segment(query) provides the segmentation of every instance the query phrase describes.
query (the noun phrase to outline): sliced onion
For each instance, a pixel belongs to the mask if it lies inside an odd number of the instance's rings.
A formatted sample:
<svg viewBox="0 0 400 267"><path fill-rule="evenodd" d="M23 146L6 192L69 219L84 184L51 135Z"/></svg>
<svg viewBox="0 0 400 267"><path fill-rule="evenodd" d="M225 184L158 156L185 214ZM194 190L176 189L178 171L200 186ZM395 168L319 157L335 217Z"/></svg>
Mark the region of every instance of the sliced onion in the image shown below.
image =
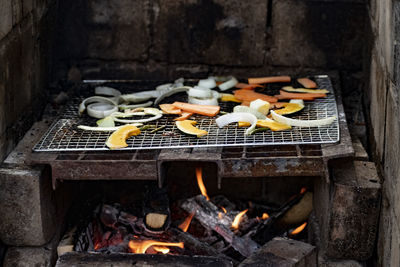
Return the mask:
<svg viewBox="0 0 400 267"><path fill-rule="evenodd" d="M87 114L92 117L100 119L108 116L117 111L118 111L118 107L115 105L114 105L107 103L92 103L87 106Z"/></svg>
<svg viewBox="0 0 400 267"><path fill-rule="evenodd" d="M237 105L239 106L235 106L233 110L234 113L249 113L254 115L258 119L262 119L262 120L266 118L266 116L260 112L247 106Z"/></svg>
<svg viewBox="0 0 400 267"><path fill-rule="evenodd" d="M162 92L156 99L154 103L155 107L156 106L165 98L177 93L184 92L185 92L192 88L192 87L187 86L183 86L181 87L173 88L173 89L166 91Z"/></svg>
<svg viewBox="0 0 400 267"><path fill-rule="evenodd" d="M211 89L216 87L216 82L214 78L212 77L207 78L209 79L205 79L199 80L198 85L198 86L205 87Z"/></svg>
<svg viewBox="0 0 400 267"><path fill-rule="evenodd" d="M278 114L272 110L271 109L271 114L274 120L280 123L286 124L291 126L308 127L313 127L329 125L336 119L336 116L334 116L322 119L314 120L301 120L288 118Z"/></svg>
<svg viewBox="0 0 400 267"><path fill-rule="evenodd" d="M231 123L240 121L242 122L246 122L251 123L251 126L246 130L245 135L250 135L250 133L254 130L256 126L257 120L256 116L250 113L232 113L221 116L215 120L215 121L218 127L221 128Z"/></svg>
<svg viewBox="0 0 400 267"><path fill-rule="evenodd" d="M229 80L223 83L218 86L220 90L224 91L234 87L238 82L236 78L232 76Z"/></svg>
<svg viewBox="0 0 400 267"><path fill-rule="evenodd" d="M88 104L95 103L107 103L111 104L115 106L117 105L117 102L113 99L105 97L99 96L94 96L87 98L82 101L79 106L79 112L80 116L86 109L86 107Z"/></svg>
<svg viewBox="0 0 400 267"><path fill-rule="evenodd" d="M157 92L158 91L162 91L170 89L173 85L172 83L166 83L168 84L163 84L156 87Z"/></svg>
<svg viewBox="0 0 400 267"><path fill-rule="evenodd" d="M114 97L122 95L120 94L122 93L118 90L110 87L103 86L99 86L95 88L95 94L98 95L114 96Z"/></svg>
<svg viewBox="0 0 400 267"><path fill-rule="evenodd" d="M212 98L213 96L211 89L198 86L196 86L192 88L187 91L189 97L202 98Z"/></svg>
<svg viewBox="0 0 400 267"><path fill-rule="evenodd" d="M218 106L218 102L217 98L204 98L206 99L191 97L189 95L188 100L188 101L190 104L203 105L211 105Z"/></svg>
<svg viewBox="0 0 400 267"><path fill-rule="evenodd" d="M304 101L301 99L292 99L288 102L291 103L299 104L304 107Z"/></svg>
<svg viewBox="0 0 400 267"><path fill-rule="evenodd" d="M111 127L96 127L83 125L79 125L76 127L83 130L94 131L99 131L103 132L114 131L118 130L118 129L123 126ZM141 123L134 123L131 125L138 127L144 125Z"/></svg>
<svg viewBox="0 0 400 267"><path fill-rule="evenodd" d="M130 113L126 113L116 112L110 115L113 117L114 121L124 123L142 123L151 121L156 120L162 117L162 111L159 110L155 108L140 108L135 110L138 110ZM130 120L118 119L121 118L125 118L134 116L138 116L136 115L154 115L153 117L142 119L134 120Z"/></svg>
<svg viewBox="0 0 400 267"><path fill-rule="evenodd" d="M156 98L160 96L161 92L156 90L152 90L150 91L143 91L135 93L129 94L121 95L121 99L125 101L125 102L129 102L138 103L146 101L150 99L151 98Z"/></svg>
<svg viewBox="0 0 400 267"><path fill-rule="evenodd" d="M118 105L119 108L123 110L129 109L133 109L141 107L148 107L152 105L154 103L151 101L149 101L144 103L131 105L122 104Z"/></svg>

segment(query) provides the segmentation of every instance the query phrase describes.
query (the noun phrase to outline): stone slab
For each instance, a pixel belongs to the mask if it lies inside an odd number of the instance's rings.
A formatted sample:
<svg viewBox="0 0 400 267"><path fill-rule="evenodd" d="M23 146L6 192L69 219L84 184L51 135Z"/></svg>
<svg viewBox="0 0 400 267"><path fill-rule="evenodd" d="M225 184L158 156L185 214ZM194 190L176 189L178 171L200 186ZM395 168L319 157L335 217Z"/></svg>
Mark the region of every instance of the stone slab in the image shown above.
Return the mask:
<svg viewBox="0 0 400 267"><path fill-rule="evenodd" d="M238 267L245 267L250 266L259 267L257 266L280 267L282 266L287 267L312 267L317 266L316 250L314 246L300 241L277 237L272 240L266 244L260 249L255 253L241 263Z"/></svg>
<svg viewBox="0 0 400 267"><path fill-rule="evenodd" d="M86 266L95 267L107 267L111 266L116 267L124 267L128 266L145 267L151 266L158 267L188 267L192 266L205 267L226 267L233 266L232 263L226 260L214 257L196 256L189 256L162 255L140 254L98 254L84 253L70 252L62 255L57 262L56 267L71 267L69 266L80 267Z"/></svg>
<svg viewBox="0 0 400 267"><path fill-rule="evenodd" d="M380 207L381 189L380 180L373 162L350 161L339 163L332 169L334 182L333 187L330 211L330 219L327 225L328 233L327 247L325 252L328 257L339 259L365 260L371 257L374 249L377 230Z"/></svg>
<svg viewBox="0 0 400 267"><path fill-rule="evenodd" d="M12 168L0 168L0 203L3 203L0 207L0 238L6 245L17 246L39 246L45 244L53 237L56 227L55 208L53 200L54 196L51 185L51 180L49 176L49 171L41 167L32 168L14 167Z"/></svg>

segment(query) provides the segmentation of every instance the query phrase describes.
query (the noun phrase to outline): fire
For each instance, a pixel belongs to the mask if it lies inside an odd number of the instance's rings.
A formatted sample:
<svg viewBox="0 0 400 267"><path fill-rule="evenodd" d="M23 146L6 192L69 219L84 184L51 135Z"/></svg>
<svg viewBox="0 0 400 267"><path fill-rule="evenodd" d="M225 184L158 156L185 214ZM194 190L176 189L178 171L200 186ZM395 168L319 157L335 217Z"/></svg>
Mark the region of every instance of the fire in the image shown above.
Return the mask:
<svg viewBox="0 0 400 267"><path fill-rule="evenodd" d="M199 188L203 196L206 197L207 200L209 200L209 197L208 197L206 189L203 182L202 175L202 168L200 167L196 167L196 176Z"/></svg>
<svg viewBox="0 0 400 267"><path fill-rule="evenodd" d="M221 212L218 213L218 218L221 219L223 218L223 216Z"/></svg>
<svg viewBox="0 0 400 267"><path fill-rule="evenodd" d="M304 194L307 190L306 187L302 187L304 188L301 188L300 194Z"/></svg>
<svg viewBox="0 0 400 267"><path fill-rule="evenodd" d="M194 213L190 214L178 227L184 232L188 232L187 231L194 216Z"/></svg>
<svg viewBox="0 0 400 267"><path fill-rule="evenodd" d="M247 208L246 210L245 210L241 212L237 215L236 216L232 224L232 228L234 229L238 229L239 227L240 222L243 216L248 210Z"/></svg>
<svg viewBox="0 0 400 267"><path fill-rule="evenodd" d="M135 241L131 240L130 242L129 240L129 249L130 247L132 253L143 254L147 251L146 250L152 246L162 246L164 247L169 246L173 246L177 247L184 248L184 246L183 242L175 243L162 242L153 240L147 240Z"/></svg>
<svg viewBox="0 0 400 267"><path fill-rule="evenodd" d="M262 218L264 220L268 219L269 217L270 216L266 213L263 213Z"/></svg>
<svg viewBox="0 0 400 267"><path fill-rule="evenodd" d="M303 231L307 224L307 222L304 223L295 229L290 233L290 235L294 235L298 234L302 231Z"/></svg>
<svg viewBox="0 0 400 267"><path fill-rule="evenodd" d="M153 246L153 249L158 252L160 252L164 254L165 254L169 253L170 249L164 246Z"/></svg>
<svg viewBox="0 0 400 267"><path fill-rule="evenodd" d="M227 211L223 206L220 207L226 215Z"/></svg>

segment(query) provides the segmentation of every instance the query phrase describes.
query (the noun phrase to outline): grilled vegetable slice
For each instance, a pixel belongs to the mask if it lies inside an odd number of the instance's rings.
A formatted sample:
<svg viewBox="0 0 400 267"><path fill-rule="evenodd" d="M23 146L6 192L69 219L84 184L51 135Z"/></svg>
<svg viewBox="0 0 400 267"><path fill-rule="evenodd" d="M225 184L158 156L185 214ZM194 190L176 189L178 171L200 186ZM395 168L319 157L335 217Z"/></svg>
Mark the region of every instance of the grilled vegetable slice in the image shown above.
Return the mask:
<svg viewBox="0 0 400 267"><path fill-rule="evenodd" d="M285 82L290 82L291 80L292 79L288 76L272 76L274 77L269 77L253 78L249 78L248 80L249 84L261 84L268 83Z"/></svg>
<svg viewBox="0 0 400 267"><path fill-rule="evenodd" d="M316 98L325 98L326 96L326 94L320 93L291 93L280 90L280 95L276 95L274 96L280 100L285 99L298 99L309 100L313 100Z"/></svg>
<svg viewBox="0 0 400 267"><path fill-rule="evenodd" d="M193 114L194 113L186 112L182 112L180 117L174 119L174 121L181 121L186 120L192 116Z"/></svg>
<svg viewBox="0 0 400 267"><path fill-rule="evenodd" d="M250 108L254 109L263 114L266 115L269 113L270 105L270 103L266 101L260 100L262 99L258 99L253 101L250 103Z"/></svg>
<svg viewBox="0 0 400 267"><path fill-rule="evenodd" d="M277 131L290 130L291 128L291 126L286 124L280 123L273 120L267 118L266 120L258 120L256 125L257 127L268 128L272 131Z"/></svg>
<svg viewBox="0 0 400 267"><path fill-rule="evenodd" d="M245 135L249 135L255 128L256 126L257 120L256 116L250 113L231 113L222 116L216 119L215 121L218 127L221 128L233 122L247 122L251 124L251 126L246 130Z"/></svg>
<svg viewBox="0 0 400 267"><path fill-rule="evenodd" d="M299 103L287 103L283 102L281 103L277 102L279 103L275 103L275 107L282 108L274 110L276 114L284 115L293 114L297 112L302 110L304 107L304 105ZM277 105L278 104L280 105Z"/></svg>
<svg viewBox="0 0 400 267"><path fill-rule="evenodd" d="M161 110L165 113L170 114L181 114L182 112L182 110L178 108L177 108L171 104L160 104L159 106Z"/></svg>
<svg viewBox="0 0 400 267"><path fill-rule="evenodd" d="M113 118L110 116L108 116L104 118L97 121L96 124L100 127L115 127L115 123Z"/></svg>
<svg viewBox="0 0 400 267"><path fill-rule="evenodd" d="M106 142L106 145L111 149L116 149L123 148L128 146L126 142L127 139L132 136L140 134L140 130L135 126L131 125L126 125L121 127L114 132L110 135Z"/></svg>
<svg viewBox="0 0 400 267"><path fill-rule="evenodd" d="M181 121L177 121L175 122L178 129L187 134L192 135L196 135L197 137L201 137L208 134L208 132L204 130L199 129L194 126L197 122L192 120L185 120Z"/></svg>
<svg viewBox="0 0 400 267"><path fill-rule="evenodd" d="M218 114L220 110L220 107L215 105L200 105L192 104L181 102L174 102L172 105L184 111L198 114L212 117Z"/></svg>
<svg viewBox="0 0 400 267"><path fill-rule="evenodd" d="M234 96L238 99L244 101L248 101L250 102L254 100L259 99L266 101L270 102L268 103L273 103L277 102L278 99L276 97L267 95L260 93L254 92L253 90L249 90L242 89L238 90L237 89L234 93Z"/></svg>
<svg viewBox="0 0 400 267"><path fill-rule="evenodd" d="M235 96L231 94L227 94L223 93L224 94L220 94L220 101L225 102L232 102L241 103L242 101L236 98L235 97Z"/></svg>
<svg viewBox="0 0 400 267"><path fill-rule="evenodd" d="M271 111L272 116L275 121L285 124L293 126L306 127L313 127L329 125L336 119L336 116L334 116L322 119L316 120L303 120L293 119L282 116L278 114L273 111Z"/></svg>
<svg viewBox="0 0 400 267"><path fill-rule="evenodd" d="M284 86L286 87L282 87L282 89L288 92L303 93L321 93L325 94L330 92L329 91L325 89L314 89L298 88L294 88L291 86Z"/></svg>
<svg viewBox="0 0 400 267"><path fill-rule="evenodd" d="M308 78L300 78L296 80L302 85L307 88L317 88L317 84L313 81Z"/></svg>

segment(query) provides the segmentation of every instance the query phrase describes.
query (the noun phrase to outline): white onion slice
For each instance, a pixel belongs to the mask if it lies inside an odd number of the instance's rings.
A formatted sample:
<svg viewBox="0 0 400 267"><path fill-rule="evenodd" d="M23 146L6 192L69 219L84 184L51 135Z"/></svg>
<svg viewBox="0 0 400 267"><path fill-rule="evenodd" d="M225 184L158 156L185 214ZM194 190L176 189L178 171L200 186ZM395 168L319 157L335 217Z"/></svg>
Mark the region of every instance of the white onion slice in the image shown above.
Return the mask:
<svg viewBox="0 0 400 267"><path fill-rule="evenodd" d="M196 86L192 88L187 91L189 97L204 98L210 98L213 96L212 93L211 89L207 88L203 88L199 86Z"/></svg>
<svg viewBox="0 0 400 267"><path fill-rule="evenodd" d="M97 95L114 96L114 97L122 95L120 94L122 93L118 90L110 87L103 86L99 86L95 88L95 94Z"/></svg>
<svg viewBox="0 0 400 267"><path fill-rule="evenodd" d="M198 86L205 87L211 89L216 87L216 82L214 78L212 77L207 78L209 79L205 79L199 80L198 85Z"/></svg>
<svg viewBox="0 0 400 267"><path fill-rule="evenodd" d="M192 87L187 86L184 86L180 87L174 88L165 92L162 92L156 99L154 103L155 107L156 106L165 98L174 94L182 92L185 92L192 88Z"/></svg>
<svg viewBox="0 0 400 267"><path fill-rule="evenodd" d="M128 123L142 123L151 121L156 120L162 117L162 111L155 108L139 108L133 111L134 112L126 113L116 112L110 115L111 116L112 116L115 122ZM121 118L125 118L134 116L138 116L136 115L154 115L153 117L135 120L130 120L118 119Z"/></svg>
<svg viewBox="0 0 400 267"><path fill-rule="evenodd" d="M232 76L229 80L223 83L218 86L220 90L224 91L230 89L234 87L238 82L236 78Z"/></svg>
<svg viewBox="0 0 400 267"><path fill-rule="evenodd" d="M103 132L114 131L118 130L118 129L123 126L110 127L96 127L83 125L79 125L76 127L83 130L94 131L99 131ZM130 125L132 125L138 127L144 125L141 123L134 123ZM126 125L122 125L124 126Z"/></svg>
<svg viewBox="0 0 400 267"><path fill-rule="evenodd" d="M257 119L261 119L262 120L266 118L266 116L260 112L247 106L237 105L239 106L235 106L233 110L234 113L249 113L255 115Z"/></svg>
<svg viewBox="0 0 400 267"><path fill-rule="evenodd" d="M336 116L328 117L323 119L313 120L301 120L288 118L278 114L272 110L271 109L271 114L274 120L280 123L286 124L291 126L308 127L313 127L329 125L336 119Z"/></svg>
<svg viewBox="0 0 400 267"><path fill-rule="evenodd" d="M188 98L188 102L191 104L202 105L211 105L218 106L218 102L217 98L206 98L204 99L192 97L189 96Z"/></svg>
<svg viewBox="0 0 400 267"><path fill-rule="evenodd" d="M108 116L117 111L118 111L118 107L114 105L106 103L92 103L87 106L87 114L92 117L100 119Z"/></svg>
<svg viewBox="0 0 400 267"><path fill-rule="evenodd" d="M152 90L150 91L143 91L135 93L122 95L120 96L123 101L128 102L138 103L146 101L150 99L151 98L156 98L160 96L161 92L162 91Z"/></svg>
<svg viewBox="0 0 400 267"><path fill-rule="evenodd" d="M79 106L79 112L80 116L86 109L86 107L88 104L95 103L107 103L111 104L115 106L117 105L117 102L113 99L105 97L99 96L94 96L87 98L82 101Z"/></svg>
<svg viewBox="0 0 400 267"><path fill-rule="evenodd" d="M129 109L133 109L141 107L148 107L152 105L153 103L152 101L148 101L148 102L138 104L130 105L122 104L118 105L119 108L123 110Z"/></svg>
<svg viewBox="0 0 400 267"><path fill-rule="evenodd" d="M250 113L231 113L222 116L216 119L215 121L218 127L221 128L231 123L240 121L243 122L247 122L251 123L251 126L246 130L245 135L249 135L251 131L253 131L254 130L256 126L257 120L256 116Z"/></svg>

